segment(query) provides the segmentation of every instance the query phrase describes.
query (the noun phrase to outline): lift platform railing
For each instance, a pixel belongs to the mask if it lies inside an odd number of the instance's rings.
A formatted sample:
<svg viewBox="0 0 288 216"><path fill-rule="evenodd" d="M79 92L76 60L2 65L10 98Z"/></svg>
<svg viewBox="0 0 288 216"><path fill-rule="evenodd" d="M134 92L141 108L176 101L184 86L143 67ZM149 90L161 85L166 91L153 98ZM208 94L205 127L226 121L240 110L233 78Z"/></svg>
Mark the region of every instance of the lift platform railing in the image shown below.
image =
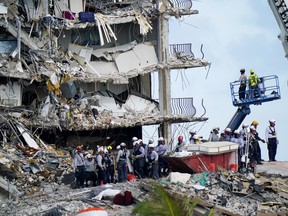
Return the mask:
<svg viewBox="0 0 288 216"><path fill-rule="evenodd" d="M252 88L250 87L248 82L248 78L247 77L246 90L242 92L245 98L240 98L239 92L241 95L241 92L239 91L240 83L239 81L231 82L230 85L232 101L234 106L246 106L251 104L258 105L262 104L264 102L268 102L274 100L280 99L281 97L280 91L279 80L277 76L275 75L268 75L270 76L259 77L260 82L256 88Z"/></svg>

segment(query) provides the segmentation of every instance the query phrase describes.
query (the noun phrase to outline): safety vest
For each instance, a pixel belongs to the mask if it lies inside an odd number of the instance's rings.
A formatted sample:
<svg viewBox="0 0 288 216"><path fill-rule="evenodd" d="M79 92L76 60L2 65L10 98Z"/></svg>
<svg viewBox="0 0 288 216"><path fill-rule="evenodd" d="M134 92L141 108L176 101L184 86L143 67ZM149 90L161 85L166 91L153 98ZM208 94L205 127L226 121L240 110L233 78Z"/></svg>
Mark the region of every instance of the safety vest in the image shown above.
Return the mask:
<svg viewBox="0 0 288 216"><path fill-rule="evenodd" d="M254 86L258 85L259 78L258 77L256 74L251 74L249 77L249 85L253 87Z"/></svg>

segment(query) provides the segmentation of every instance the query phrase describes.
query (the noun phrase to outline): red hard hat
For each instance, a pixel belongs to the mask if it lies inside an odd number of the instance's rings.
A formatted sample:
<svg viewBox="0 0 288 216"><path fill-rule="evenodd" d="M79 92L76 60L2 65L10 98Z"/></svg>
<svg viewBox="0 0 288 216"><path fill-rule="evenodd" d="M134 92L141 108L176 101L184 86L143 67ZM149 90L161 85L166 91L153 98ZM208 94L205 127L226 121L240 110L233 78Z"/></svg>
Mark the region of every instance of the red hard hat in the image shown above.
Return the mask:
<svg viewBox="0 0 288 216"><path fill-rule="evenodd" d="M179 136L178 137L179 142L181 140L182 141L183 140L183 136L181 135Z"/></svg>
<svg viewBox="0 0 288 216"><path fill-rule="evenodd" d="M76 149L77 150L82 150L82 147L81 146L77 146Z"/></svg>

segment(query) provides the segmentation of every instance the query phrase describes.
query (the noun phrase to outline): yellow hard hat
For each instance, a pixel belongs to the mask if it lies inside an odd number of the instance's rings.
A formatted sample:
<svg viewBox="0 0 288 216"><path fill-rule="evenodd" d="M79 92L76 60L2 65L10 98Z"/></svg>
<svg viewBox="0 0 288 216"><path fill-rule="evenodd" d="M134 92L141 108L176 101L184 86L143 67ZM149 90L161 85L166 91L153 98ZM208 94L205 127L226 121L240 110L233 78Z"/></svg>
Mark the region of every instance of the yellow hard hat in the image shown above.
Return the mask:
<svg viewBox="0 0 288 216"><path fill-rule="evenodd" d="M112 146L108 146L107 149L108 150L112 150Z"/></svg>
<svg viewBox="0 0 288 216"><path fill-rule="evenodd" d="M259 124L258 121L254 120L252 122L253 125L258 125Z"/></svg>
<svg viewBox="0 0 288 216"><path fill-rule="evenodd" d="M251 68L250 73L254 73L254 70L252 69Z"/></svg>

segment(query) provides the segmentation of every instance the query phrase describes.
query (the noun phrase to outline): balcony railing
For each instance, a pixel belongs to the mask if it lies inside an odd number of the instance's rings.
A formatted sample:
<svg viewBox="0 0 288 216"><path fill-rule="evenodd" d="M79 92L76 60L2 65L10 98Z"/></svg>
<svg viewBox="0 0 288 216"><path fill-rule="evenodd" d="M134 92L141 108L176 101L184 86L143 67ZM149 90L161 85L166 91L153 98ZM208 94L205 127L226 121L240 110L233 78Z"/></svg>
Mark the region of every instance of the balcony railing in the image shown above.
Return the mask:
<svg viewBox="0 0 288 216"><path fill-rule="evenodd" d="M181 115L193 117L196 113L196 109L193 104L193 98L172 98L171 101L171 113L174 115ZM159 102L159 99L155 99L155 101Z"/></svg>
<svg viewBox="0 0 288 216"><path fill-rule="evenodd" d="M192 5L192 0L172 0L173 4L175 8L184 9L188 10L191 9Z"/></svg>
<svg viewBox="0 0 288 216"><path fill-rule="evenodd" d="M169 47L169 54L172 55L176 56L177 57L183 57L187 56L194 57L194 53L192 51L192 45L191 43L188 43L184 44L170 44Z"/></svg>

